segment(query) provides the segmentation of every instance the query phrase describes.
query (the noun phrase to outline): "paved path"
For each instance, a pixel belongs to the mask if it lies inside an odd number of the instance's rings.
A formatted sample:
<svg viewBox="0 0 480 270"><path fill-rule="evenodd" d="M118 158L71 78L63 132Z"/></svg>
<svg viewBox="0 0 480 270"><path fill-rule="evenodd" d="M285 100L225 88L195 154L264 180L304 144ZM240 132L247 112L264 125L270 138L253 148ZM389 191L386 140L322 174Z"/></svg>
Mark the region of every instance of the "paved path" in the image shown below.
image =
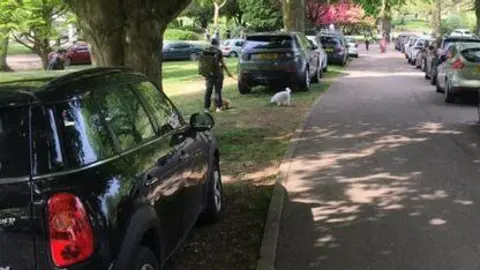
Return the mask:
<svg viewBox="0 0 480 270"><path fill-rule="evenodd" d="M276 264L278 270L320 269L325 270L430 270L471 270L480 268L480 128L475 123L477 117L476 108L471 105L446 105L441 94L437 94L420 72L406 64L406 60L397 52L391 51L385 55L372 52L353 61L343 77L326 93L315 108L295 153L286 185L289 196L284 207Z"/></svg>

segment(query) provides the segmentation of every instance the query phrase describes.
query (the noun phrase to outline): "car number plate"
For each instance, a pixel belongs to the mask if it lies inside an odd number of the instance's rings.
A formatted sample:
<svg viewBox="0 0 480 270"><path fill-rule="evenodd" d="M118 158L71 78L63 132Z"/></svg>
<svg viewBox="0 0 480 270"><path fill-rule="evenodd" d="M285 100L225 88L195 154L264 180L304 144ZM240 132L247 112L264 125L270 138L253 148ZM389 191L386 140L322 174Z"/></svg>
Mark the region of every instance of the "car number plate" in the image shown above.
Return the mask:
<svg viewBox="0 0 480 270"><path fill-rule="evenodd" d="M333 52L333 49L329 48L325 49L326 52Z"/></svg>
<svg viewBox="0 0 480 270"><path fill-rule="evenodd" d="M272 60L277 59L277 54L261 54L260 57L263 60Z"/></svg>

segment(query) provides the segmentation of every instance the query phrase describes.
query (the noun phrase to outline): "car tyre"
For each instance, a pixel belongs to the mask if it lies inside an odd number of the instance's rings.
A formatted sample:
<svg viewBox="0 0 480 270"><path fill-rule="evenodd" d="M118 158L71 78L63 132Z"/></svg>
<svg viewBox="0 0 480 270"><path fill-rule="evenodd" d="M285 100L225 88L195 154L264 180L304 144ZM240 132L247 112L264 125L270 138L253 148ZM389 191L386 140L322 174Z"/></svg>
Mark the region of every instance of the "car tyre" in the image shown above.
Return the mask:
<svg viewBox="0 0 480 270"><path fill-rule="evenodd" d="M246 94L251 93L252 88L243 82L239 81L238 85L238 89L241 95L242 94Z"/></svg>
<svg viewBox="0 0 480 270"><path fill-rule="evenodd" d="M212 167L209 173L208 187L206 201L204 210L200 216L199 222L202 224L211 224L216 222L220 218L224 208L223 183L222 185L221 173L218 159L214 159Z"/></svg>
<svg viewBox="0 0 480 270"><path fill-rule="evenodd" d="M144 246L140 246L137 250L133 259L132 258L131 266L134 268L130 268L128 269L139 270L159 270L159 264L157 259L155 255L149 248Z"/></svg>
<svg viewBox="0 0 480 270"><path fill-rule="evenodd" d="M441 93L445 92L445 89L442 89L439 84L438 82L438 78L435 79L436 82L435 87L436 87L436 91L437 93Z"/></svg>
<svg viewBox="0 0 480 270"><path fill-rule="evenodd" d="M328 64L326 64L326 65L323 69L323 73L327 73L328 71Z"/></svg>
<svg viewBox="0 0 480 270"><path fill-rule="evenodd" d="M437 83L436 72L434 68L433 67L431 68L430 81L431 85L436 85Z"/></svg>
<svg viewBox="0 0 480 270"><path fill-rule="evenodd" d="M448 81L446 81L445 84L445 89L443 90L444 94L444 99L446 103L453 103L455 99L455 97L451 91L450 89L451 89L450 85Z"/></svg>
<svg viewBox="0 0 480 270"><path fill-rule="evenodd" d="M71 64L71 59L67 57L64 63L64 66L70 66Z"/></svg>
<svg viewBox="0 0 480 270"><path fill-rule="evenodd" d="M321 62L319 62L314 76L311 81L313 83L319 83L321 78L323 77L322 69L321 66Z"/></svg>
<svg viewBox="0 0 480 270"><path fill-rule="evenodd" d="M199 58L198 57L197 53L191 53L189 57L189 58L191 61L195 61Z"/></svg>
<svg viewBox="0 0 480 270"><path fill-rule="evenodd" d="M239 56L238 55L236 52L233 51L229 53L229 57L231 58L235 58Z"/></svg>
<svg viewBox="0 0 480 270"><path fill-rule="evenodd" d="M421 70L422 72L426 72L426 60L424 59L421 64Z"/></svg>
<svg viewBox="0 0 480 270"><path fill-rule="evenodd" d="M298 90L303 91L308 91L310 88L310 83L311 83L309 74L309 70L307 67L305 73L300 80L300 82L298 84Z"/></svg>

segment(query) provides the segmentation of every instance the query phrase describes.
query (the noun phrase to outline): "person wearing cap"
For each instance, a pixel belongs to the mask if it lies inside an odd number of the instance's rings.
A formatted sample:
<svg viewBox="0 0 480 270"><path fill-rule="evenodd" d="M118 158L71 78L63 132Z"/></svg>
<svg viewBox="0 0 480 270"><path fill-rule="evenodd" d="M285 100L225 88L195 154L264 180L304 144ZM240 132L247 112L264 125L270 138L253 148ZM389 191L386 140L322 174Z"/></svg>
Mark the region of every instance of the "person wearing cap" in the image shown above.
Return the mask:
<svg viewBox="0 0 480 270"><path fill-rule="evenodd" d="M214 89L216 95L215 102L217 112L220 112L223 104L222 96L222 92L224 77L224 70L230 78L232 75L228 69L224 61L222 52L219 48L219 39L211 39L211 46L209 50L215 53L218 58L218 66L215 67L216 71L214 76L210 76L206 77L206 90L204 102L204 107L205 111L209 111L211 104L211 97Z"/></svg>

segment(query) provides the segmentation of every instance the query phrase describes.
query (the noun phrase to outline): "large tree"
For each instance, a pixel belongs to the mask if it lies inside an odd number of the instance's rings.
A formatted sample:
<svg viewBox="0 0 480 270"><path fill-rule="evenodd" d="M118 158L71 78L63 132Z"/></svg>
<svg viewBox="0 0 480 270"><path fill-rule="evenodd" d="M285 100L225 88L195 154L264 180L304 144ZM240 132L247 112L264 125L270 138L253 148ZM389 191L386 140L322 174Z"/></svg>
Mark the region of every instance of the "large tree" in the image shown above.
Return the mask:
<svg viewBox="0 0 480 270"><path fill-rule="evenodd" d="M194 1L183 11L182 15L189 17L193 19L195 24L196 24L202 28L207 28L209 23L213 20L213 5L211 2L199 3L198 1Z"/></svg>
<svg viewBox="0 0 480 270"><path fill-rule="evenodd" d="M93 56L93 60L97 66L127 66L144 73L162 88L161 61L161 55L163 43L163 35L169 22L178 16L189 4L192 0L149 0L139 1L117 0L66 0L78 17L78 21L85 39L89 42Z"/></svg>
<svg viewBox="0 0 480 270"><path fill-rule="evenodd" d="M390 39L391 23L392 12L395 7L405 4L405 0L356 0L354 1L362 5L367 14L371 15L379 20L381 26L381 30L384 36L388 39Z"/></svg>
<svg viewBox="0 0 480 270"><path fill-rule="evenodd" d="M243 21L248 24L250 28L256 31L269 31L281 29L283 24L282 17L281 7L281 3L277 0L239 0L240 7L243 11Z"/></svg>
<svg viewBox="0 0 480 270"><path fill-rule="evenodd" d="M474 7L475 5L474 11L475 9L476 21L476 34L479 35L480 35L480 0L475 0Z"/></svg>
<svg viewBox="0 0 480 270"><path fill-rule="evenodd" d="M0 1L0 11L1 9L0 16L0 71L9 71L11 70L7 62L7 57L9 41L9 36L11 28L10 19L14 8L9 1Z"/></svg>

